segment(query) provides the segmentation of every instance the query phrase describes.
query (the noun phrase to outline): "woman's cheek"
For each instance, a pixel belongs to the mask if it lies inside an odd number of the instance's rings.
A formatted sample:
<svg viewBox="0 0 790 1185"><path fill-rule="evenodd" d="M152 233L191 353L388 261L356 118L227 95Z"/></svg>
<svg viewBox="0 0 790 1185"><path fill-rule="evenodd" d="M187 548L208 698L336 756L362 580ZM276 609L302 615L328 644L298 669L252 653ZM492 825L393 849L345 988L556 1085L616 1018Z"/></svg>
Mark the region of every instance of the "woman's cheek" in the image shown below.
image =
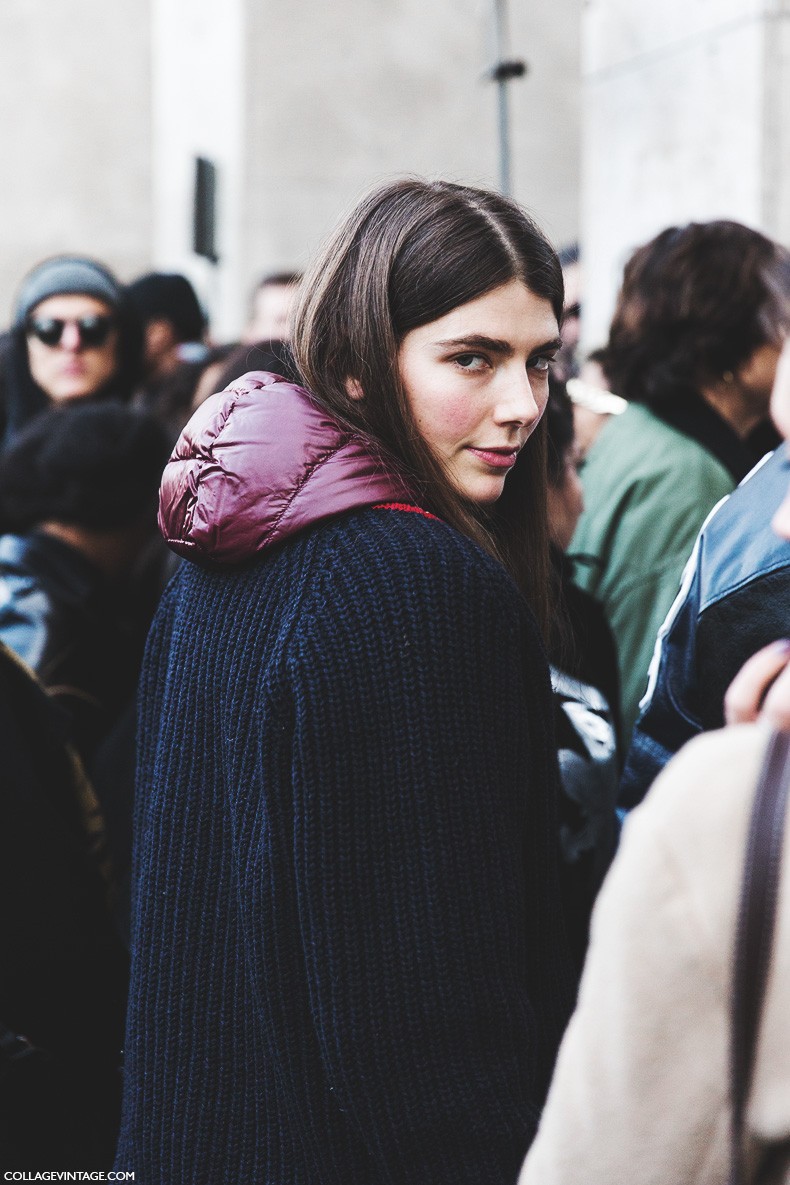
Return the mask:
<svg viewBox="0 0 790 1185"><path fill-rule="evenodd" d="M440 412L445 434L449 437L466 438L475 427L479 418L476 414L473 401L466 392L455 396L444 398Z"/></svg>

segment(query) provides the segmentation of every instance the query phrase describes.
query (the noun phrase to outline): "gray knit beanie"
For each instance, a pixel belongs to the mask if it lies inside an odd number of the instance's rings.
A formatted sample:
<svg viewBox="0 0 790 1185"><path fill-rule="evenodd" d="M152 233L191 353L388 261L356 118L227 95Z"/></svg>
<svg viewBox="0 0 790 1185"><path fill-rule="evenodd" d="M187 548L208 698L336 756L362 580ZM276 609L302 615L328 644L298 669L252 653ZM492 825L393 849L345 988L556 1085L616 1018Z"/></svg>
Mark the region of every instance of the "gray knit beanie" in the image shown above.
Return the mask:
<svg viewBox="0 0 790 1185"><path fill-rule="evenodd" d="M17 298L15 313L15 325L20 327L37 304L52 296L64 294L76 294L92 296L105 302L114 309L121 303L123 294L121 286L111 273L99 263L84 257L58 256L45 260L36 266L24 279Z"/></svg>

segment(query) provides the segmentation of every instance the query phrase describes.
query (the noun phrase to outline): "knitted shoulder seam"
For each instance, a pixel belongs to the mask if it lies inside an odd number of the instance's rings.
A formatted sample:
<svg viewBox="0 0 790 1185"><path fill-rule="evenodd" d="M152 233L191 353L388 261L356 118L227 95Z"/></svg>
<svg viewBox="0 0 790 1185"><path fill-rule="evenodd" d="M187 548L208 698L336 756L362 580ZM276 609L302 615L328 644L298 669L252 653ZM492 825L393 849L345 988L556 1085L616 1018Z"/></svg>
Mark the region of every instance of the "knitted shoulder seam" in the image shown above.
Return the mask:
<svg viewBox="0 0 790 1185"><path fill-rule="evenodd" d="M424 553L429 561L438 565L444 576L448 570L448 563L456 562L460 569L473 571L480 584L481 595L491 598L492 609L495 605L501 613L507 607L502 597L506 585L513 595L513 608L519 616L523 607L531 618L526 602L506 569L472 540L453 527L446 536L442 531L443 541L435 537ZM291 642L305 615L309 615L309 605L316 604L321 605L326 599L327 584L332 578L338 563L345 567L345 560L337 554L342 549L342 541L335 541L327 552L321 548L321 555L311 556L309 562L312 569L308 578L314 582L305 594L304 601L289 633L287 643ZM407 517L417 521L436 523L443 527L449 526L445 521L419 508L404 504L378 504L356 508L356 512L376 511L384 507L411 512ZM371 520L390 537L392 528L381 521L386 516L376 514ZM336 519L322 525L328 529L337 524Z"/></svg>

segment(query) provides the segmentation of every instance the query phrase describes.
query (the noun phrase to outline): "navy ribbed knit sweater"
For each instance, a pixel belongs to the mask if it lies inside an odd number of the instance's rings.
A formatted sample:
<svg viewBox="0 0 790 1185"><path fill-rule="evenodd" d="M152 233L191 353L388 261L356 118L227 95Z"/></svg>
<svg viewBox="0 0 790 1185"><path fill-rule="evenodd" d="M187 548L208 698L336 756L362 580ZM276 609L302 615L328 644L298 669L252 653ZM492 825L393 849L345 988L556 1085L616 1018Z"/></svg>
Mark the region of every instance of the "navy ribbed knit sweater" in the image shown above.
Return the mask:
<svg viewBox="0 0 790 1185"><path fill-rule="evenodd" d="M533 1133L575 987L560 915L551 703L546 663L534 621L507 573L474 544L444 523L396 510L363 509L316 525L240 569L212 572L187 564L165 594L148 645L141 692L133 967L126 1051L124 1122L116 1167L135 1170L143 1185L345 1185L512 1184Z"/></svg>

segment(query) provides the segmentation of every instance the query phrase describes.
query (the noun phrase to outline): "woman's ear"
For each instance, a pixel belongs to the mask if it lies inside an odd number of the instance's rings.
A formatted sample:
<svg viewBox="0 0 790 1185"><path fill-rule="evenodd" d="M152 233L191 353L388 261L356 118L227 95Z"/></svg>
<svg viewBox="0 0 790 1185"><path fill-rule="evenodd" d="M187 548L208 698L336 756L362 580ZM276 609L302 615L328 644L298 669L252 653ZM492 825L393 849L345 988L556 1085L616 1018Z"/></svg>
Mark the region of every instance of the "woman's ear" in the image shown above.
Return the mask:
<svg viewBox="0 0 790 1185"><path fill-rule="evenodd" d="M364 399L364 392L358 379L351 377L347 377L344 383L347 395L353 400L358 401Z"/></svg>

